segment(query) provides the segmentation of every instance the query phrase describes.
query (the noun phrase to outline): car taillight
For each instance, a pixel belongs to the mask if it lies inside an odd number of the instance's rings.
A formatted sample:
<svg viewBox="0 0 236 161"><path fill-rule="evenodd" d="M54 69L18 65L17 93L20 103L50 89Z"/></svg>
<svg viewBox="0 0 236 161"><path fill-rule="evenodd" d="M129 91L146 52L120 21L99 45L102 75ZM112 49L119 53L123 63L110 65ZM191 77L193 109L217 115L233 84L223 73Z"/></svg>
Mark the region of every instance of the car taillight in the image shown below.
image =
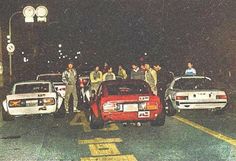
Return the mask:
<svg viewBox="0 0 236 161"><path fill-rule="evenodd" d="M103 108L104 112L115 111L117 108L117 104L112 102L107 102L103 104Z"/></svg>
<svg viewBox="0 0 236 161"><path fill-rule="evenodd" d="M84 87L84 84L82 79L80 79L80 86L81 88Z"/></svg>
<svg viewBox="0 0 236 161"><path fill-rule="evenodd" d="M227 96L225 95L216 95L216 99L227 99Z"/></svg>
<svg viewBox="0 0 236 161"><path fill-rule="evenodd" d="M38 106L49 105L54 105L55 103L55 99L53 98L42 98L44 99L40 99L38 104L40 105Z"/></svg>
<svg viewBox="0 0 236 161"><path fill-rule="evenodd" d="M188 96L176 96L176 100L188 100Z"/></svg>
<svg viewBox="0 0 236 161"><path fill-rule="evenodd" d="M21 105L21 100L10 100L9 103L9 107L20 107Z"/></svg>
<svg viewBox="0 0 236 161"><path fill-rule="evenodd" d="M156 110L158 107L158 103L156 102L147 102L146 105L146 110Z"/></svg>

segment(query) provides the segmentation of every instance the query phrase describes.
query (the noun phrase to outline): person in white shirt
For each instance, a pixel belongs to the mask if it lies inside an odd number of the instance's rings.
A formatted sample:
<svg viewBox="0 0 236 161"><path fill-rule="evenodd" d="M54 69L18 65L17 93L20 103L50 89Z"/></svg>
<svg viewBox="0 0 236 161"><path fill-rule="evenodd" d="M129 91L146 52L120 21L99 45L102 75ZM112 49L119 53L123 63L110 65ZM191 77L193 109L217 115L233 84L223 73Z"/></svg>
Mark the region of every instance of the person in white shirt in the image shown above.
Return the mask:
<svg viewBox="0 0 236 161"><path fill-rule="evenodd" d="M193 65L190 61L188 64L188 69L186 69L185 74L185 75L190 76L195 76L197 74L195 68L194 70Z"/></svg>

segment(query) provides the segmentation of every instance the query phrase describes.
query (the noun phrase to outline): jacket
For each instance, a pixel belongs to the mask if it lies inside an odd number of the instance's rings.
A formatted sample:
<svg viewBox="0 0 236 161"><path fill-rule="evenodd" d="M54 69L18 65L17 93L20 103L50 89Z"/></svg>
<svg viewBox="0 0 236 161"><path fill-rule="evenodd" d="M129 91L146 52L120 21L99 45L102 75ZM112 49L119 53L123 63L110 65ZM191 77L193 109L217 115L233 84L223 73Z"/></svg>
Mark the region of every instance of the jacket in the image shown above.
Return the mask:
<svg viewBox="0 0 236 161"><path fill-rule="evenodd" d="M66 70L62 73L62 81L67 85L76 85L77 79L77 73L75 69L72 69L70 72L68 69Z"/></svg>

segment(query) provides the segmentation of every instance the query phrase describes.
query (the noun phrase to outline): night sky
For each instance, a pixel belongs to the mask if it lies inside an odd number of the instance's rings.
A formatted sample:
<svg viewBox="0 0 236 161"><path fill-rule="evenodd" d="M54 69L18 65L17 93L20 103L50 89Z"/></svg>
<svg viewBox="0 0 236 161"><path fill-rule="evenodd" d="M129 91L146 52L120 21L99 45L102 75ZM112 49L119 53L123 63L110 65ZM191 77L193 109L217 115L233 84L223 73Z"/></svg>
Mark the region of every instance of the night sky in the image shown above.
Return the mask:
<svg viewBox="0 0 236 161"><path fill-rule="evenodd" d="M16 72L29 67L40 72L39 68L46 71L64 68L64 64L68 62L70 57L77 65L87 62L92 65L96 64L103 65L105 61L109 62L113 67L121 63L128 68L130 63L138 61L142 57L151 63L159 62L168 69L176 72L184 70L188 61L192 61L199 71L216 71L220 69L235 69L236 51L236 0L98 0L49 0L45 1L33 0L1 0L0 11L0 23L3 29L4 43L4 47L6 44L6 37L8 30L8 20L11 14L22 9L27 5L31 5L35 7L42 5L47 6L49 13L48 18L46 23L41 23L25 24L23 16L19 15L15 17L12 24L13 28L13 35L12 39L16 47L14 58ZM59 59L58 44L62 44L62 53L68 57ZM23 63L23 56L29 58L29 62ZM78 51L82 52L77 59L74 59ZM8 61L6 52L4 49L5 62Z"/></svg>

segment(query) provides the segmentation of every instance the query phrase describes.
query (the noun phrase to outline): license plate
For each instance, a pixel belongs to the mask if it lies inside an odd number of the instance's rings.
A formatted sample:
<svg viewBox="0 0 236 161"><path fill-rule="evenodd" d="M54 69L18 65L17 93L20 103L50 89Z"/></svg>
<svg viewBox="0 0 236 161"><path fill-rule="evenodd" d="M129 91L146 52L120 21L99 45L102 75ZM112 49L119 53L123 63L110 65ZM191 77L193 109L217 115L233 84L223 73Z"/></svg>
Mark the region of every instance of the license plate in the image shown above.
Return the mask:
<svg viewBox="0 0 236 161"><path fill-rule="evenodd" d="M138 118L149 118L150 116L150 111L139 111L138 114Z"/></svg>
<svg viewBox="0 0 236 161"><path fill-rule="evenodd" d="M124 111L125 112L129 112L138 111L138 104L125 104L123 105Z"/></svg>
<svg viewBox="0 0 236 161"><path fill-rule="evenodd" d="M26 106L37 106L38 104L38 100L27 100L26 102Z"/></svg>

